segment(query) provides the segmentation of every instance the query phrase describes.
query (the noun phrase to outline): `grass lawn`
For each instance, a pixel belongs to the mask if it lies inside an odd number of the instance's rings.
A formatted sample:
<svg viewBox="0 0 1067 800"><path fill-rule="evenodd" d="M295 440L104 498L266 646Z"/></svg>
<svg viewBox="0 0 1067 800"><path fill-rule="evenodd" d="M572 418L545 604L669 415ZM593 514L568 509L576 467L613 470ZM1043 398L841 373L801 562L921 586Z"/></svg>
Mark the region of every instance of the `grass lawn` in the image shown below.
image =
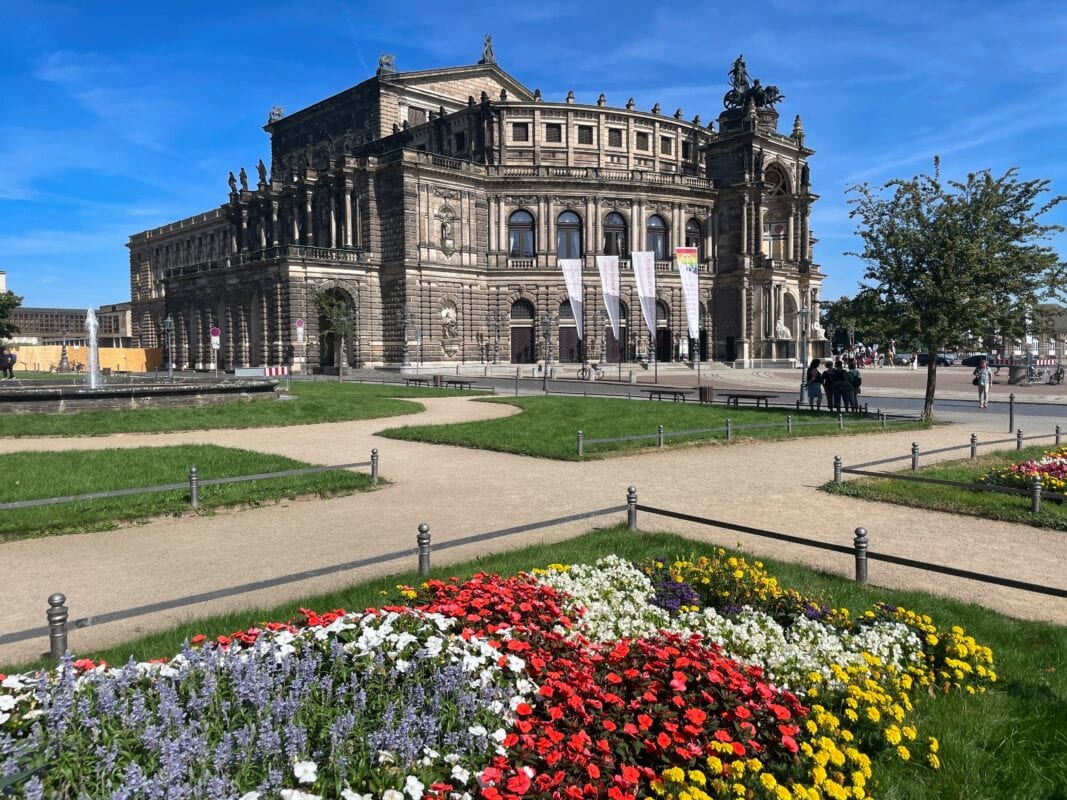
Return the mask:
<svg viewBox="0 0 1067 800"><path fill-rule="evenodd" d="M500 451L563 460L577 460L576 432L582 430L587 441L586 457L657 446L655 439L589 445L588 439L655 433L659 424L668 432L722 427L728 417L734 427L745 425L768 425L772 427L733 431L734 438L784 439L799 436L821 436L839 433L836 415L806 411L787 411L779 409L730 408L689 403L630 401L618 399L565 397L522 397L488 400L519 406L523 413L500 419L449 425L400 427L383 431L380 435L392 438ZM699 441L724 441L722 431L712 433L694 434L666 438L667 446ZM876 420L861 421L845 417L845 431L880 431ZM795 425L792 435L786 432L787 413L796 423L820 420L820 425ZM887 429L894 430L923 427L923 423L891 423Z"/></svg>
<svg viewBox="0 0 1067 800"><path fill-rule="evenodd" d="M973 800L1000 798L1064 798L1067 794L1067 628L1013 619L973 605L963 604L920 592L900 592L866 586L791 564L762 560L781 584L821 598L834 607L849 607L855 614L882 600L929 614L939 626L960 625L993 651L999 680L987 694L972 697L961 693L920 704L917 720L925 734L940 739L943 768L939 771L901 763L887 750L875 759L875 774L882 776L872 795L881 798L967 798ZM296 617L300 607L361 609L397 599L396 584L418 585L419 577L411 572L363 583L329 595L305 598L277 607L191 621L179 627L94 654L78 653L114 663L172 655L183 641L198 632L213 637L267 621ZM669 534L632 535L623 526L597 530L564 543L536 546L435 570L435 577L468 576L478 571L510 574L551 563L589 563L610 552L638 561L649 557L711 554L715 547Z"/></svg>
<svg viewBox="0 0 1067 800"><path fill-rule="evenodd" d="M960 487L941 486L889 479L862 478L846 481L839 485L828 483L822 487L831 493L916 507L964 514L1067 531L1067 505L1044 500L1037 515L1030 513L1030 496L974 491ZM993 452L973 460L968 459L946 462L920 469L914 474L908 469L903 474L969 483L995 468L1040 457L1052 444Z"/></svg>
<svg viewBox="0 0 1067 800"><path fill-rule="evenodd" d="M0 503L89 493L188 481L189 466L196 465L201 480L295 469L313 465L280 456L207 445L58 452L19 452L0 456L0 473L8 477L0 485ZM81 501L57 505L10 509L0 512L0 542L39 536L114 528L119 523L190 511L188 489ZM258 504L306 494L331 495L369 489L372 483L368 472L335 471L199 488L200 510L238 505Z"/></svg>
<svg viewBox="0 0 1067 800"><path fill-rule="evenodd" d="M459 391L320 381L294 381L286 393L297 399L241 401L197 407L91 411L60 413L5 414L0 419L0 436L74 436L132 432L152 432L284 426L368 419L417 413L423 406L403 398L458 395Z"/></svg>

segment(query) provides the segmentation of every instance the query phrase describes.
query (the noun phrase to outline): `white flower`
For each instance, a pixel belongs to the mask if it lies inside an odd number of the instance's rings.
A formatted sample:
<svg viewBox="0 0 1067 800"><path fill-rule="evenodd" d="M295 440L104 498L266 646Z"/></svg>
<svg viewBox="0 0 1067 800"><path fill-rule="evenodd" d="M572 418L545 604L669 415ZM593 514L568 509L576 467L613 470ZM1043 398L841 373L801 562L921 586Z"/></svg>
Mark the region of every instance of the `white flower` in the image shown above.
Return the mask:
<svg viewBox="0 0 1067 800"><path fill-rule="evenodd" d="M317 780L317 763L310 761L296 761L293 766L293 772L298 782L305 784L314 784Z"/></svg>
<svg viewBox="0 0 1067 800"><path fill-rule="evenodd" d="M452 779L461 784L467 784L470 778L470 771L457 764L452 767L451 775Z"/></svg>
<svg viewBox="0 0 1067 800"><path fill-rule="evenodd" d="M0 713L0 725L4 724L9 718L10 720L11 715L7 713Z"/></svg>
<svg viewBox="0 0 1067 800"><path fill-rule="evenodd" d="M410 796L412 800L421 800L425 787L423 783L414 776L408 775L405 781L404 792Z"/></svg>
<svg viewBox="0 0 1067 800"><path fill-rule="evenodd" d="M252 791L246 793L239 798L239 800L260 800L261 794L258 792Z"/></svg>
<svg viewBox="0 0 1067 800"><path fill-rule="evenodd" d="M381 750L377 752L378 764L394 764L396 761L395 755L388 751Z"/></svg>
<svg viewBox="0 0 1067 800"><path fill-rule="evenodd" d="M0 711L10 711L15 707L16 701L14 697L10 695L0 695Z"/></svg>
<svg viewBox="0 0 1067 800"><path fill-rule="evenodd" d="M297 789L283 789L280 793L281 800L322 800L321 796L304 792L304 791Z"/></svg>
<svg viewBox="0 0 1067 800"><path fill-rule="evenodd" d="M468 728L468 732L473 736L480 737L484 737L488 735L488 731L484 726L480 725L475 725Z"/></svg>
<svg viewBox="0 0 1067 800"><path fill-rule="evenodd" d="M369 793L367 794L360 794L346 788L341 791L341 797L345 800L373 800L373 795Z"/></svg>
<svg viewBox="0 0 1067 800"><path fill-rule="evenodd" d="M393 789L389 789L383 792L381 800L404 800L403 794L399 791Z"/></svg>

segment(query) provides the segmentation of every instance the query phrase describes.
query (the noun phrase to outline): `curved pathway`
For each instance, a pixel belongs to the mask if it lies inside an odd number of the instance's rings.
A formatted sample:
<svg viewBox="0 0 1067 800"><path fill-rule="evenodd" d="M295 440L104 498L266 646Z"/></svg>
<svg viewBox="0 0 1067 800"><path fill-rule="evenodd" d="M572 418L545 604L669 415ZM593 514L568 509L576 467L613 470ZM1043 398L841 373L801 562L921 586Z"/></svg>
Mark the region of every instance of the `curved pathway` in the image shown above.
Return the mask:
<svg viewBox="0 0 1067 800"><path fill-rule="evenodd" d="M643 503L846 545L859 524L870 531L872 550L1055 586L1066 586L1059 554L1066 534L1004 523L829 496L816 489L831 476L833 455L840 452L846 464L906 453L914 439L926 450L965 442L971 430L946 425L927 431L668 449L581 463L563 462L374 437L374 432L397 425L463 421L513 413L510 407L459 398L429 398L421 414L383 419L282 428L123 435L74 439L1 440L0 451L152 445L200 442L243 447L321 463L361 460L375 447L381 451L381 474L389 483L375 491L325 500L288 502L230 513L162 519L113 531L27 540L0 545L0 634L43 625L46 596L55 590L66 593L73 619L170 600L352 561L404 551L404 558L73 631L70 646L83 652L208 613L269 605L338 588L372 575L413 569L416 525L429 522L435 544L624 503L626 486L637 485ZM871 562L871 583L935 591L1022 617L1067 623L1067 601ZM671 530L729 546L740 543L750 553L796 561L847 575L852 570L850 557L645 515L639 521L644 530ZM622 521L622 513L595 520L582 520L458 546L433 555L435 566L530 544L558 542L595 526ZM30 659L48 648L45 639L0 646L0 664ZM977 431L984 439L1001 433Z"/></svg>

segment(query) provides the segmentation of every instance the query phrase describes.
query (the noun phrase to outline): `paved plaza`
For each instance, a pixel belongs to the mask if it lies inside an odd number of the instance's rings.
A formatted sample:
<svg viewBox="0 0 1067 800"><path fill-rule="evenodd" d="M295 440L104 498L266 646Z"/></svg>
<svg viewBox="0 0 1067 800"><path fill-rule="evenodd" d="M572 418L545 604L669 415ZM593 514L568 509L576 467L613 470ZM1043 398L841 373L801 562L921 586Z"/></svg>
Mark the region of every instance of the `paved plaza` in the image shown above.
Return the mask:
<svg viewBox="0 0 1067 800"><path fill-rule="evenodd" d="M324 464L365 460L372 447L381 450L381 473L388 483L376 491L324 500L300 501L213 515L164 518L112 531L24 540L1 545L4 602L0 606L0 634L42 626L49 593L65 592L73 620L160 603L160 610L71 632L71 648L82 651L115 643L192 617L249 607L262 607L336 588L370 577L414 568L417 524L430 523L434 545L623 504L627 485L637 485L642 503L839 544L850 544L854 527L867 527L873 550L1046 585L1064 586L1061 532L826 495L817 487L831 477L833 454L841 454L846 464L906 453L914 440L925 450L966 442L972 430L985 439L1004 435L1002 415L990 416L988 427L949 425L923 431L676 448L575 463L379 438L374 432L398 425L456 422L516 413L514 408L455 397L420 399L426 411L407 417L270 429L205 431L100 437L0 440L0 452L206 443L257 450ZM871 562L871 583L935 591L1021 617L1067 624L1067 601ZM669 530L769 557L784 558L842 574L851 572L850 557L645 515L640 524L646 530ZM623 521L622 513L491 537L434 554L438 566L528 544L557 542L599 525ZM48 649L44 638L0 646L0 663L31 659ZM372 563L303 580L283 580L284 576L346 562L376 560ZM191 604L187 598L260 581L276 585Z"/></svg>

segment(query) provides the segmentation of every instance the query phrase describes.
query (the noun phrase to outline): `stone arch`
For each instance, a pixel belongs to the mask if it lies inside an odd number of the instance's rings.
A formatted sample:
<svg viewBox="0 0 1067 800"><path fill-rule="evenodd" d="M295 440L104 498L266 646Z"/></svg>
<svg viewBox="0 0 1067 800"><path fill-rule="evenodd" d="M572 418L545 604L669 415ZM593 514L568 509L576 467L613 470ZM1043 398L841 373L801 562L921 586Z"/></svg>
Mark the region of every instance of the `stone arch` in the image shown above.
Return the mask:
<svg viewBox="0 0 1067 800"><path fill-rule="evenodd" d="M769 163L764 170L763 179L766 189L766 194L770 196L780 196L792 194L790 172L786 165L775 159Z"/></svg>
<svg viewBox="0 0 1067 800"><path fill-rule="evenodd" d="M348 281L331 279L309 286L309 317L313 312L316 325L319 364L323 367L353 366L359 363L358 350L361 322L359 317L358 288L353 288ZM316 304L319 293L334 303L328 314Z"/></svg>

